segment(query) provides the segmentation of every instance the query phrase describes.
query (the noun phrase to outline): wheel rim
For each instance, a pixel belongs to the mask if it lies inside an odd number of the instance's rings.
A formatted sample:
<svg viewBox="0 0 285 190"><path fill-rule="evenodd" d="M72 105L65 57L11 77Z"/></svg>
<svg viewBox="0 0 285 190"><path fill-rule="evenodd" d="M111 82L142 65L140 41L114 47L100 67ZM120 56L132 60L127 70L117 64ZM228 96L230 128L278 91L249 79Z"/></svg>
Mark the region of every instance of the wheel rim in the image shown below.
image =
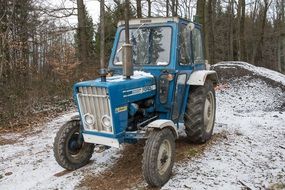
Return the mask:
<svg viewBox="0 0 285 190"><path fill-rule="evenodd" d="M204 109L204 124L206 128L206 132L208 133L212 130L214 121L214 111L215 113L214 97L213 92L209 91L206 97Z"/></svg>
<svg viewBox="0 0 285 190"><path fill-rule="evenodd" d="M83 141L82 143L79 138L80 138L80 136L79 132L76 132L72 134L68 140L67 147L68 153L73 157L77 157L79 155L83 145Z"/></svg>
<svg viewBox="0 0 285 190"><path fill-rule="evenodd" d="M169 141L170 140L164 139L159 148L159 150L157 160L157 166L159 174L162 175L165 173L170 166L172 157L172 152L171 145Z"/></svg>

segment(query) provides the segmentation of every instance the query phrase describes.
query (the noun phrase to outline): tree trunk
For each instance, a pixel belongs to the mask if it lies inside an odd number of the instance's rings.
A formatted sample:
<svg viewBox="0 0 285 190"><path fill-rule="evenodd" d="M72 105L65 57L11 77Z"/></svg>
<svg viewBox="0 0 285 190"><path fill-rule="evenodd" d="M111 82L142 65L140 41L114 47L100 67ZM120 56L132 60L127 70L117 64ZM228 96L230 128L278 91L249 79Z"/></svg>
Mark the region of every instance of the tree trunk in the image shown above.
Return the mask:
<svg viewBox="0 0 285 190"><path fill-rule="evenodd" d="M137 18L142 18L142 13L141 0L136 0L137 10Z"/></svg>
<svg viewBox="0 0 285 190"><path fill-rule="evenodd" d="M171 8L172 16L175 16L175 0L172 0L171 3Z"/></svg>
<svg viewBox="0 0 285 190"><path fill-rule="evenodd" d="M88 64L87 45L86 33L85 12L85 8L83 2L83 0L77 0L78 14L78 26L79 44L79 56L81 63L86 64Z"/></svg>
<svg viewBox="0 0 285 190"><path fill-rule="evenodd" d="M245 0L239 0L239 6L241 7L241 11L240 24L239 22L240 26L240 35L239 33L240 39L239 45L240 49L239 51L240 53L240 60L244 61L248 61L246 60L245 39Z"/></svg>
<svg viewBox="0 0 285 190"><path fill-rule="evenodd" d="M151 0L147 0L148 6L148 17L151 17Z"/></svg>
<svg viewBox="0 0 285 190"><path fill-rule="evenodd" d="M7 27L8 20L6 12L7 12L7 7L8 2L6 1L2 2L1 1L0 8L0 15L3 15L1 20L3 24L0 25L0 62L0 79L1 79L4 73L4 69L6 65L7 62L9 62L9 57L8 44L7 31L8 25Z"/></svg>
<svg viewBox="0 0 285 190"><path fill-rule="evenodd" d="M228 58L229 60L233 60L233 48L234 50L233 46L234 42L233 37L234 30L233 26L234 14L234 3L233 1L235 0L229 0L230 7L228 8L230 8L229 15L229 51Z"/></svg>
<svg viewBox="0 0 285 190"><path fill-rule="evenodd" d="M279 36L284 35L285 33L285 0L281 0L281 19L280 17L281 21L279 22L281 22L279 32Z"/></svg>
<svg viewBox="0 0 285 190"><path fill-rule="evenodd" d="M237 21L235 23L236 29L234 30L238 31L234 34L236 34L236 53L237 51L235 59L239 60L241 59L240 54L240 48L241 50L240 45L240 28L241 12L241 7L240 0L237 1L239 2L237 6L238 6L237 9Z"/></svg>
<svg viewBox="0 0 285 190"><path fill-rule="evenodd" d="M166 0L166 17L169 17L169 0Z"/></svg>
<svg viewBox="0 0 285 190"><path fill-rule="evenodd" d="M207 47L208 49L208 55L209 63L212 64L213 64L214 60L214 49L215 51L214 45L215 47L214 33L213 16L213 0L208 0L208 7L207 5L208 13L208 20L205 28L207 28L208 34L208 38L206 43L208 43Z"/></svg>
<svg viewBox="0 0 285 190"><path fill-rule="evenodd" d="M202 24L202 25L204 29L205 14L204 9L205 11L205 0L197 0L197 3L196 14L198 17L199 23Z"/></svg>

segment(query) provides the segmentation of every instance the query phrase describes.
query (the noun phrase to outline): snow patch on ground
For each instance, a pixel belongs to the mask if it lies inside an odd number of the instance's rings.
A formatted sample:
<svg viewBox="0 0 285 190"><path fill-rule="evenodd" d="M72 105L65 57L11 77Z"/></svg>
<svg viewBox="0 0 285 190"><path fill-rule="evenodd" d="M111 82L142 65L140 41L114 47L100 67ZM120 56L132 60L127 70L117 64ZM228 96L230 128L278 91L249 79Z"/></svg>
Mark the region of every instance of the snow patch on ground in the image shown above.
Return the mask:
<svg viewBox="0 0 285 190"><path fill-rule="evenodd" d="M84 176L85 173L98 173L113 164L115 159L119 157L119 150L112 148L100 153L94 153L90 163L87 166L73 172L69 172L60 167L54 159L52 147L53 145L53 140L60 126L61 126L77 113L69 113L59 117L43 126L42 131L32 136L26 137L20 137L19 134L0 134L0 135L10 139L15 139L21 143L1 146L0 167L0 189L6 190L25 189L73 189L80 181Z"/></svg>

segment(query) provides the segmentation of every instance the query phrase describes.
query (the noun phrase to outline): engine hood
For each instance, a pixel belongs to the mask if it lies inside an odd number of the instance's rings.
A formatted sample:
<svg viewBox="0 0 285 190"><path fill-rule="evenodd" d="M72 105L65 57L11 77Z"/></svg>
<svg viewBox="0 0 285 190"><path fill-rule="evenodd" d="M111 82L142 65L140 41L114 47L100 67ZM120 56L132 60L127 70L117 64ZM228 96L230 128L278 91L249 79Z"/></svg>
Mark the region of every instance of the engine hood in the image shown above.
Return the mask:
<svg viewBox="0 0 285 190"><path fill-rule="evenodd" d="M131 77L132 78L127 80L121 75L107 77L107 82L101 82L101 79L99 78L95 80L81 82L74 84L74 98L79 109L80 108L79 99L78 97L83 95L86 97L86 93L88 93L86 98L83 101L83 105L87 103L90 107L101 109L106 107L101 108L100 106L103 101L99 96L103 94L95 94L104 92L104 98L108 98L104 102L108 102L109 106L110 116L112 119L113 126L113 130L114 134L103 134L107 137L117 138L121 138L125 130L128 125L128 108L130 103L146 99L152 97L156 95L156 90L155 79L152 75L142 72L144 73L139 74L135 72L135 75ZM94 101L95 96L98 95L96 100ZM99 110L103 112L107 110L105 110ZM106 88L103 90L99 88ZM79 110L80 113L83 110ZM92 102L92 97L94 97ZM102 133L99 134L102 135Z"/></svg>
<svg viewBox="0 0 285 190"><path fill-rule="evenodd" d="M121 75L111 76L113 77L107 77L107 78L106 82L101 82L100 78L93 80L76 83L74 86L75 93L79 92L78 91L78 87L90 87L94 86L98 87L107 88L107 91L109 95L111 102L117 104L124 104L128 102L132 102L147 98L148 97L154 96L156 93L156 89L155 80L153 76L151 74L143 72L135 72L135 76L131 76L131 79L125 79L125 77Z"/></svg>

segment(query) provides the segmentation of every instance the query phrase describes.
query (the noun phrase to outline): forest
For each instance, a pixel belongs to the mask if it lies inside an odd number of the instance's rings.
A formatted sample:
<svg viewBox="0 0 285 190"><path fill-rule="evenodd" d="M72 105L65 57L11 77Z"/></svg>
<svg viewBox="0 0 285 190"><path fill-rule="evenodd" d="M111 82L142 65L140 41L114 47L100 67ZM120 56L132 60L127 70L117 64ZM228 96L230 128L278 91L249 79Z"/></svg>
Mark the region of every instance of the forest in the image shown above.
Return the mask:
<svg viewBox="0 0 285 190"><path fill-rule="evenodd" d="M75 81L97 78L100 65L100 52L104 54L104 63L107 65L118 21L123 19L123 6L120 0L100 0L104 21L104 35L100 35L101 30L99 20L93 20L86 6L86 1L80 0L60 0L57 6L50 6L48 1L36 0L0 0L0 113L0 129L15 128L28 126L42 116L46 118L66 110L72 106L72 86ZM263 67L278 71L278 55L279 41L285 36L285 0L168 0L164 1L160 0L153 1L149 0L130 0L130 18L165 17L173 17L177 16L199 22L203 27L203 35L205 43L206 57L211 65L221 61L245 61L257 66ZM68 20L72 16L77 18L77 24L73 25L67 22L60 22L64 19ZM100 50L100 41L105 43L104 52Z"/></svg>

